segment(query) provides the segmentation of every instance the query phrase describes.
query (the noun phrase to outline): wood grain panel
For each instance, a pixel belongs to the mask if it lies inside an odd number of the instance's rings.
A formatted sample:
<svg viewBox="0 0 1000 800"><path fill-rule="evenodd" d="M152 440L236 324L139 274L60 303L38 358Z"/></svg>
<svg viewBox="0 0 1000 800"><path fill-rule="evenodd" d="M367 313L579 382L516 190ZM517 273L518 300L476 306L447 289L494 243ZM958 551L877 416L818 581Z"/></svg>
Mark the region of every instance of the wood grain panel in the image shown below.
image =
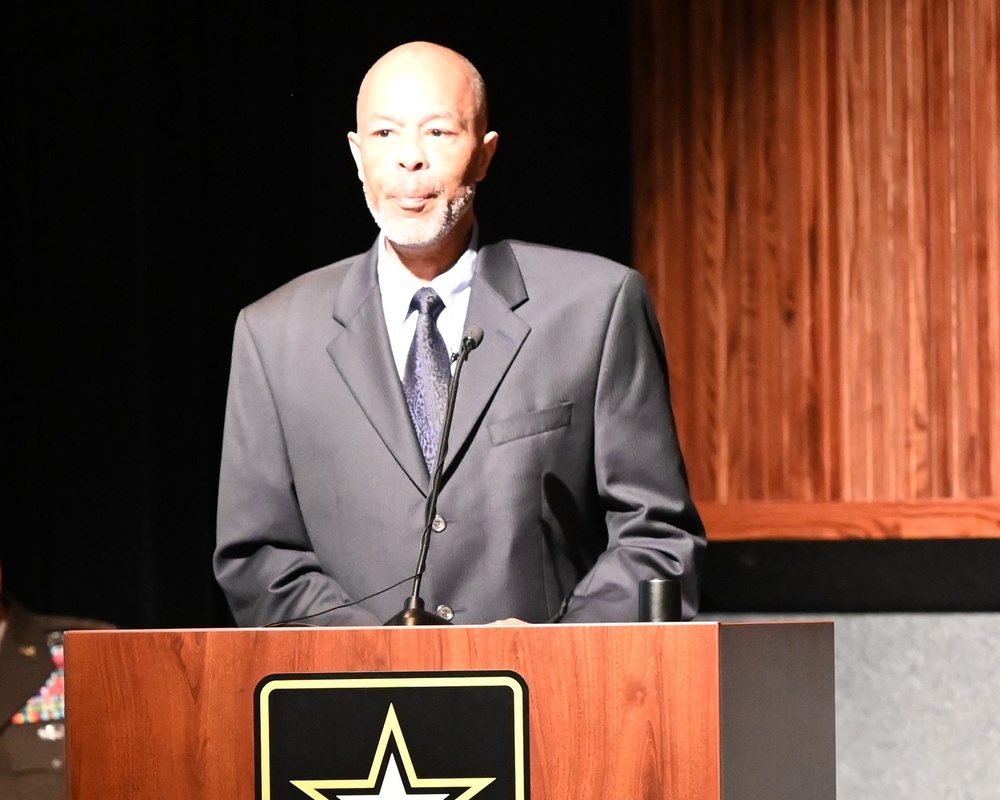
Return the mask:
<svg viewBox="0 0 1000 800"><path fill-rule="evenodd" d="M634 0L635 262L650 283L667 344L676 415L696 499L717 509L730 503L769 509L788 503L856 504L860 516L885 503L926 508L941 536L995 535L996 525L968 525L962 513L946 525L940 501L960 501L994 513L1000 484L1000 0L682 0L674 3ZM827 536L790 525L768 534L766 526L745 535ZM732 529L709 528L710 537L732 537ZM852 521L843 535L857 535Z"/></svg>
<svg viewBox="0 0 1000 800"><path fill-rule="evenodd" d="M439 629L281 629L185 631L119 631L102 638L70 633L67 638L67 692L73 708L68 741L72 800L111 798L241 800L254 797L254 687L267 675L288 673L515 669L529 686L531 797L564 800L581 797L616 800L632 787L643 787L642 797L711 800L723 798L720 776L719 624L680 625L475 627Z"/></svg>
<svg viewBox="0 0 1000 800"><path fill-rule="evenodd" d="M713 541L767 540L802 537L801 531L808 531L810 539L820 540L843 539L872 539L1000 538L1000 501L968 500L852 503L848 502L800 502L764 503L754 502L704 503L699 506L707 527L713 532Z"/></svg>

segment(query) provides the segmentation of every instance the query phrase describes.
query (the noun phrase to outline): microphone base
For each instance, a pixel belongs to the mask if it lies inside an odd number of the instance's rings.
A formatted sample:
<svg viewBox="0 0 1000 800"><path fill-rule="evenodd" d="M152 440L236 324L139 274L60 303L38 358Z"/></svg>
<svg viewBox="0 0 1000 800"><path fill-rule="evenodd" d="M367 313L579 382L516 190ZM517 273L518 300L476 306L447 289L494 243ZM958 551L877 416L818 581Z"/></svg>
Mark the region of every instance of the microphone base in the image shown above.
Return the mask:
<svg viewBox="0 0 1000 800"><path fill-rule="evenodd" d="M451 625L451 622L436 614L425 609L423 600L419 597L411 596L406 599L403 610L385 622L383 626L404 626Z"/></svg>

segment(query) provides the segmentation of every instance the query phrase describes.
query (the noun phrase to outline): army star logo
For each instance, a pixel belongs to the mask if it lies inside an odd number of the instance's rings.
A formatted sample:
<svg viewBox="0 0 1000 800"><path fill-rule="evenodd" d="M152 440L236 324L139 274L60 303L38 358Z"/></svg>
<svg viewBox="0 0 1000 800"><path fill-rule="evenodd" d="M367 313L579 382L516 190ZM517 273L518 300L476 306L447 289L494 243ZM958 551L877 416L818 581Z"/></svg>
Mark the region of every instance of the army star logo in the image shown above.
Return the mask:
<svg viewBox="0 0 1000 800"><path fill-rule="evenodd" d="M405 800L410 797L422 800L469 800L494 781L494 777L454 778L429 778L417 776L393 706L390 702L386 717L367 778L338 780L309 780L291 781L292 785L314 800L331 800L330 795L323 793L332 791L339 800L364 800L372 798L383 800ZM396 752L402 764L404 775L400 773ZM389 746L390 738L395 743L395 753ZM427 793L434 789L449 790L439 793ZM421 790L411 795L409 789Z"/></svg>

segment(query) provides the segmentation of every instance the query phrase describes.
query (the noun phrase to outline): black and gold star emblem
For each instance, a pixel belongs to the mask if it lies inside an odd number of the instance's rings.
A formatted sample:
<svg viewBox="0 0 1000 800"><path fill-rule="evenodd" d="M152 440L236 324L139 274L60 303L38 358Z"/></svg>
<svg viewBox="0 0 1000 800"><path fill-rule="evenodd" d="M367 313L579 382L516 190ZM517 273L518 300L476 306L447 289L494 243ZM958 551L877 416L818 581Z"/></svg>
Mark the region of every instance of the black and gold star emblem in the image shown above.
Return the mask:
<svg viewBox="0 0 1000 800"><path fill-rule="evenodd" d="M364 800L369 797L383 800L404 800L415 797L424 800L469 800L494 781L495 777L435 777L417 777L394 707L390 704L368 776L361 779L321 780L293 780L292 784L313 800L329 800L333 792L339 800ZM401 775L397 758L404 768ZM422 790L411 794L412 789ZM436 793L432 790L446 790Z"/></svg>
<svg viewBox="0 0 1000 800"><path fill-rule="evenodd" d="M443 672L268 676L256 687L257 760L257 800L413 800L529 800L527 687L517 674L506 672Z"/></svg>

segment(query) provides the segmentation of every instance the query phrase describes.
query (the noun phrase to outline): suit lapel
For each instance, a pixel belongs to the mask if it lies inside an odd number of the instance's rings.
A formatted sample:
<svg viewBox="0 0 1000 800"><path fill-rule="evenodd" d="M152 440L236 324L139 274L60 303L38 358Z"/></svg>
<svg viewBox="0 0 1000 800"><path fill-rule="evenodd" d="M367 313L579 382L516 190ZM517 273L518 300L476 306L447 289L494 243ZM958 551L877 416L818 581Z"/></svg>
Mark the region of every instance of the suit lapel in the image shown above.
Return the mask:
<svg viewBox="0 0 1000 800"><path fill-rule="evenodd" d="M445 468L449 468L472 433L530 331L530 326L512 311L528 299L520 270L508 243L502 242L479 249L465 326L478 325L485 331L483 341L464 366L457 397Z"/></svg>
<svg viewBox="0 0 1000 800"><path fill-rule="evenodd" d="M376 243L374 247L352 265L338 294L333 313L334 320L343 326L327 346L327 350L357 402L384 443L402 469L421 492L427 493L429 475L410 418L403 391L392 356L376 274Z"/></svg>
<svg viewBox="0 0 1000 800"><path fill-rule="evenodd" d="M7 631L0 645L0 674L4 675L0 686L0 732L9 725L14 714L21 710L30 698L37 694L51 674L53 667L47 643L47 634L33 618L17 605L12 604L9 610Z"/></svg>

